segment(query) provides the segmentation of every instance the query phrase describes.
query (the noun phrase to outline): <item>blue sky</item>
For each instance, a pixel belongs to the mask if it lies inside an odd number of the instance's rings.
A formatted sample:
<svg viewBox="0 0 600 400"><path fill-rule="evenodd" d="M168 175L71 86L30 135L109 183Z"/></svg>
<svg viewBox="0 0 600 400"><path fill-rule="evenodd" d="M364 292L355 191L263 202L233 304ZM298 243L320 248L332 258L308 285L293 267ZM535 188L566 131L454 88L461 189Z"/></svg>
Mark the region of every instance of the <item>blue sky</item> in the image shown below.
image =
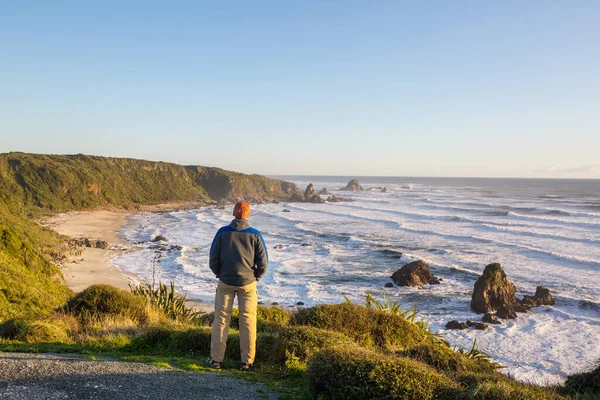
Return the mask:
<svg viewBox="0 0 600 400"><path fill-rule="evenodd" d="M600 177L600 1L350 1L308 1L203 2L103 1L3 2L0 7L0 152L82 153L218 166L241 171L269 174Z"/></svg>

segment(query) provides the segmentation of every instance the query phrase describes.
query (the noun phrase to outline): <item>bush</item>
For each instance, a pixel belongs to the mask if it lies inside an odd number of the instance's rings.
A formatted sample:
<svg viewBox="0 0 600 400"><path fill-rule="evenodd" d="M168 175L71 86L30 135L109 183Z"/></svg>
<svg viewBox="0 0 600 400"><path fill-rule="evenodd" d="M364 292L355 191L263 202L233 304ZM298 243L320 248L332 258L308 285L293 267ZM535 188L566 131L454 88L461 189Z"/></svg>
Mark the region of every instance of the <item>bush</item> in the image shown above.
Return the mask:
<svg viewBox="0 0 600 400"><path fill-rule="evenodd" d="M129 318L143 325L147 323L149 319L149 314L147 310L147 305L143 299L127 291L109 285L101 284L97 284L89 287L71 298L63 308L64 311L74 315L82 320L96 320L106 316Z"/></svg>
<svg viewBox="0 0 600 400"><path fill-rule="evenodd" d="M404 350L414 346L426 339L425 335L420 331L417 325L398 315L394 315L350 303L345 303L334 305L323 304L300 310L293 314L289 325L306 325L342 333L355 340L360 344L368 347L373 346L386 350Z"/></svg>
<svg viewBox="0 0 600 400"><path fill-rule="evenodd" d="M8 320L0 325L0 337L7 339L21 341L29 343L41 343L45 342L62 343L71 343L73 335L79 331L79 326L76 320L72 316L56 313L39 320L15 319Z"/></svg>
<svg viewBox="0 0 600 400"><path fill-rule="evenodd" d="M416 361L405 358L393 357L356 347L337 347L322 351L314 356L309 362L308 374L312 393L316 398L320 393L331 399L416 399L455 398L459 391L458 386L451 380L430 367Z"/></svg>
<svg viewBox="0 0 600 400"><path fill-rule="evenodd" d="M453 350L448 346L442 343L423 343L398 354L415 360L420 361L433 367L442 372L453 374L470 371L471 372L491 372L496 369L493 363L482 360L471 359L465 355L457 352Z"/></svg>
<svg viewBox="0 0 600 400"><path fill-rule="evenodd" d="M354 341L345 335L338 332L328 331L312 327L304 326L298 326L294 327L289 327L283 330L279 334L278 359L285 362L289 358L288 354L298 359L299 362L305 362L318 352L322 350L336 346L354 346Z"/></svg>
<svg viewBox="0 0 600 400"><path fill-rule="evenodd" d="M600 364L595 369L589 372L576 374L569 376L566 381L565 386L566 390L571 393L591 393L600 395Z"/></svg>

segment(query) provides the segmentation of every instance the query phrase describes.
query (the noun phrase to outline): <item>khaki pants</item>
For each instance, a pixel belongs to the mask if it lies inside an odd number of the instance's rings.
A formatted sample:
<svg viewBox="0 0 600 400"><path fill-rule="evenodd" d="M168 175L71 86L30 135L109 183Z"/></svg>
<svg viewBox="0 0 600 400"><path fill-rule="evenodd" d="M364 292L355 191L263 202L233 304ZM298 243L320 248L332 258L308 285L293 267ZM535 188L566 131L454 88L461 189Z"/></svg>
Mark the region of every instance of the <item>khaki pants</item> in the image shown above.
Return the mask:
<svg viewBox="0 0 600 400"><path fill-rule="evenodd" d="M215 301L215 315L211 333L211 357L213 361L222 362L224 358L234 300L237 293L239 306L239 326L241 357L242 363L247 363L251 364L254 362L256 346L257 308L258 295L256 282L243 286L231 286L226 284L219 280L216 292Z"/></svg>

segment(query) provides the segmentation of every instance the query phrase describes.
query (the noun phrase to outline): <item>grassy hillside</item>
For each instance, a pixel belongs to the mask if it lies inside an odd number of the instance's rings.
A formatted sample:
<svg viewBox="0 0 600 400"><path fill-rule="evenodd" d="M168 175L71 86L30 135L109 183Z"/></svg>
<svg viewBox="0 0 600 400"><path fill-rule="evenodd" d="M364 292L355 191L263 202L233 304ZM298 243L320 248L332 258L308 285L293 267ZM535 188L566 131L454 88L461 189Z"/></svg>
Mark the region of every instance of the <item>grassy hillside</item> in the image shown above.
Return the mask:
<svg viewBox="0 0 600 400"><path fill-rule="evenodd" d="M137 204L151 204L174 201L191 201L206 203L222 199L229 200L245 199L252 201L267 201L289 197L282 189L282 181L270 179L263 176L242 174L215 168L195 166L184 166L176 164L141 160L80 155L43 155L19 153L0 154L0 176L12 199L28 207L35 207L39 209L58 211L93 208L108 206L129 206Z"/></svg>
<svg viewBox="0 0 600 400"><path fill-rule="evenodd" d="M64 284L61 273L51 260L61 256L63 239L51 230L43 228L31 220L31 216L61 211L108 207L121 207L177 201L188 201L207 203L223 199L231 201L242 199L254 202L284 199L289 195L282 190L282 182L257 175L247 175L214 168L139 160L78 155L43 155L19 153L0 154L0 320L17 316L33 316L52 309L62 302L72 293Z"/></svg>

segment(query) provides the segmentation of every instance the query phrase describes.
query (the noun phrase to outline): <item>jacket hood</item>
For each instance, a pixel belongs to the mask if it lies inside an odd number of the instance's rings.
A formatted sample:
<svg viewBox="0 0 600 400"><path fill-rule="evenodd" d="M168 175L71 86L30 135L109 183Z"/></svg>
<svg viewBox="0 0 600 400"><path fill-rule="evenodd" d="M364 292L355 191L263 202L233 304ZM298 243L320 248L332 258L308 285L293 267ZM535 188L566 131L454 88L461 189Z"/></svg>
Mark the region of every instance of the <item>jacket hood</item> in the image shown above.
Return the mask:
<svg viewBox="0 0 600 400"><path fill-rule="evenodd" d="M249 222L245 219L234 219L230 224L229 226L233 229L237 231L241 231L249 228L250 226Z"/></svg>

